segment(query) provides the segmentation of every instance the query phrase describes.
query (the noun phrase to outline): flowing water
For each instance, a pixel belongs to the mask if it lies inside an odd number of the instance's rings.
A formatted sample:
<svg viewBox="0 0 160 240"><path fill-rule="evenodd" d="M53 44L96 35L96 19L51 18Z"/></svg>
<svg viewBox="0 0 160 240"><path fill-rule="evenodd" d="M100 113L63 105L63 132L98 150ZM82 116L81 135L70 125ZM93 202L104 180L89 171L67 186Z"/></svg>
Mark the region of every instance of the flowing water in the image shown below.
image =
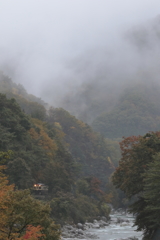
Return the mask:
<svg viewBox="0 0 160 240"><path fill-rule="evenodd" d="M130 237L135 237L139 239L140 240L142 239L142 232L138 232L136 231L136 227L133 227L134 218L133 217L128 215L128 216L117 214L113 214L115 215L111 215L111 220L112 220L110 225L104 228L98 229L93 229L92 231L97 235L100 240L115 240L126 239ZM128 221L128 223L126 222L119 223L115 223L117 219L117 218L121 218L126 221Z"/></svg>
<svg viewBox="0 0 160 240"><path fill-rule="evenodd" d="M89 239L109 240L125 240L130 239L128 238L135 239L142 240L142 232L138 232L136 231L136 227L133 227L134 219L132 215L128 215L117 213L115 213L110 215L111 219L111 221L109 225L101 228L100 229L97 221L92 224L92 227L87 230L83 231L80 229L80 235L76 235L75 232L79 231L79 230L73 229L73 227L72 226L68 227L73 231L70 232L74 232L74 234L69 235L65 233L65 237L64 234L62 240L71 240L86 239L91 240ZM82 234L81 231L83 232Z"/></svg>

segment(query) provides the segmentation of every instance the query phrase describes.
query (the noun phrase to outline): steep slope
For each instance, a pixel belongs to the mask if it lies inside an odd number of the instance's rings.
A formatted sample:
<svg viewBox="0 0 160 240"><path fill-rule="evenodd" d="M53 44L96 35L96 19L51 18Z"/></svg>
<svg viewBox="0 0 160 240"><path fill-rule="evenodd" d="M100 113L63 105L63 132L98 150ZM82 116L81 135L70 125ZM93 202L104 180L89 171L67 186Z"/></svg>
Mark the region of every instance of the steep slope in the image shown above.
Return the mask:
<svg viewBox="0 0 160 240"><path fill-rule="evenodd" d="M20 84L13 83L11 79L7 76L3 74L4 73L0 71L0 93L4 93L9 98L15 98L18 103L23 111L33 117L41 120L45 120L46 116L46 109L48 106L42 99L38 98L35 96L27 93L23 86Z"/></svg>
<svg viewBox="0 0 160 240"><path fill-rule="evenodd" d="M40 137L37 132L36 127L44 131L48 134L50 138L58 139L59 143L63 149L63 151L69 151L71 155L79 166L81 173L79 176L87 177L92 176L99 178L103 183L104 187L110 175L113 171L119 160L120 156L118 143L108 140L104 139L100 134L96 134L88 125L77 119L66 111L62 109L57 109L51 108L48 112L45 107L45 104L42 100L28 94L22 86L17 85L10 79L1 72L0 79L0 91L6 93L8 98L14 97L19 104L22 110L33 118L39 119L41 121L35 120L30 121L30 125L34 124L35 126L30 128L29 132L34 141L37 141L36 138ZM46 124L42 122L45 120Z"/></svg>
<svg viewBox="0 0 160 240"><path fill-rule="evenodd" d="M119 147L117 142L113 142L109 140L105 139L99 134L95 133L90 126L77 119L68 112L63 109L59 108L53 109L55 108L50 108L49 112L48 121L56 126L63 131L65 135L64 139L67 144L68 149L76 161L80 165L82 170L81 175L84 176L94 176L98 178L103 182L103 186L108 182L108 178L115 168L114 163L116 164L119 157Z"/></svg>
<svg viewBox="0 0 160 240"><path fill-rule="evenodd" d="M14 153L4 163L0 158L0 164L7 165L6 173L9 177L10 183L14 183L17 189L22 189L31 188L33 183L42 182L49 186L49 194L48 198L51 200L52 218L62 224L67 221L72 223L83 222L87 219L93 219L97 216L102 215L108 217L109 209L106 203L106 199L111 200L111 194L107 195L102 190L104 191L110 175L114 169L114 165L113 160L117 164L117 157L119 152L117 150L117 143L103 139L99 134L95 134L89 126L80 121L63 109L55 109L51 108L45 116L45 122L41 120L41 115L36 118L31 118L35 112L29 112L33 114L27 115L22 109L22 103L26 101L31 107L33 103L19 95L14 95L20 100L21 109L14 98L8 99L4 94L0 94L0 153L6 151L10 150ZM12 88L10 93L8 90L7 96L12 96ZM10 79L10 84L13 84Z"/></svg>
<svg viewBox="0 0 160 240"><path fill-rule="evenodd" d="M54 192L58 189L65 191L70 191L74 180L74 165L75 163L71 155L66 151L64 147L61 143L58 136L53 128L49 128L45 123L37 119L31 119L21 110L19 106L13 98L9 100L2 94L0 94L0 151L5 151L12 150L13 152L12 156L7 162L7 172L9 175L10 182L15 184L19 189L29 188L36 182L42 182L46 183L49 187L49 192Z"/></svg>

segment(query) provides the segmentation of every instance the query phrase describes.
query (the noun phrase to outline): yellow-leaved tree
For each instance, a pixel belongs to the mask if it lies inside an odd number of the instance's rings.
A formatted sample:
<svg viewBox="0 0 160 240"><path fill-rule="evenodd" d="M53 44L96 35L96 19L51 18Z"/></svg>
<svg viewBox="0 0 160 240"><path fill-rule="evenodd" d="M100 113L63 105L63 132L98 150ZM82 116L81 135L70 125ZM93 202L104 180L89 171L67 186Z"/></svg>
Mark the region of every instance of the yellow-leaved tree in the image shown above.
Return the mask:
<svg viewBox="0 0 160 240"><path fill-rule="evenodd" d="M46 154L51 158L55 156L55 152L57 149L57 145L55 141L49 137L49 136L46 130L45 125L43 122L37 119L32 119L32 121L37 128L37 132L34 128L30 128L29 133L31 135L32 139L36 140L38 145L41 146L42 146L43 149L46 150Z"/></svg>

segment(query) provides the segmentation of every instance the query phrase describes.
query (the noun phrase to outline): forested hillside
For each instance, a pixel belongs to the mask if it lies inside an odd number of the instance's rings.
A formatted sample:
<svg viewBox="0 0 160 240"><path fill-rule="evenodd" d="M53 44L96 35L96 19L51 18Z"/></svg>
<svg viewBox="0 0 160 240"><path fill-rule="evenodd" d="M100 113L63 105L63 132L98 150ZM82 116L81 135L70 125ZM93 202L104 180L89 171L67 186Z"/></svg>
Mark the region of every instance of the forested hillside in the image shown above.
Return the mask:
<svg viewBox="0 0 160 240"><path fill-rule="evenodd" d="M64 140L67 144L67 148L76 161L79 165L81 169L81 176L94 176L98 178L102 181L104 187L107 181L108 183L108 178L113 171L117 165L117 161L120 157L119 152L119 148L118 143L105 138L98 134L93 131L90 126L77 119L68 112L63 109L59 108L53 109L55 108L50 108L48 117L48 121L56 127L59 131L63 131L64 135Z"/></svg>
<svg viewBox="0 0 160 240"><path fill-rule="evenodd" d="M103 112L112 110L116 103L121 92L124 87L121 87L120 83L116 82L116 88L114 85L110 80L109 76L107 76L107 74L102 75L102 77L100 73L100 76L95 73L95 74L94 78L88 80L89 82L85 81L77 90L76 92L72 91L66 96L63 97L61 101L61 106L79 119L89 124L90 125L96 117L97 117ZM83 80L83 76L81 76L82 78ZM81 60L83 63L82 59ZM83 75L83 70L82 73ZM52 100L52 95L51 98Z"/></svg>
<svg viewBox="0 0 160 240"><path fill-rule="evenodd" d="M49 185L50 191L53 191L56 187L60 185L62 189L67 191L71 189L71 185L73 184L73 169L74 161L71 155L66 151L62 145L58 140L56 133L51 135L51 133L49 137L49 129L45 126L46 124L40 120L36 119L30 119L26 114L22 112L20 108L14 99L8 100L5 95L0 94L0 107L1 111L0 124L1 139L0 144L0 151L5 151L12 150L13 154L7 164L8 166L7 171L9 175L10 182L15 184L19 189L30 188L34 182L44 182ZM60 171L62 173L57 178L55 174L49 174L48 171L50 171L51 165L56 171Z"/></svg>
<svg viewBox="0 0 160 240"><path fill-rule="evenodd" d="M117 159L119 158L118 143L112 141L108 139L104 139L101 135L94 132L88 125L77 119L68 112L63 109L59 108L60 109L51 107L47 112L45 106L46 104L40 99L28 94L23 87L16 84L11 81L8 77L1 73L0 84L0 91L7 94L7 97L10 98L14 97L19 104L21 108L25 113L29 114L30 117L38 119L38 120L33 119L28 120L30 125L28 128L31 138L33 139L39 136L37 132L36 133L34 129L37 127L48 133L50 137L59 138L61 143L70 153L74 159L79 165L79 167L83 169L80 173L84 176L95 176L102 179L105 184L108 177L113 170L117 163ZM101 167L101 170L96 168L97 166ZM40 121L45 120L45 123ZM10 110L13 108L10 106ZM8 144L8 148L11 148ZM31 126L33 124L36 126Z"/></svg>
<svg viewBox="0 0 160 240"><path fill-rule="evenodd" d="M83 83L81 87L77 90L76 94L72 93L72 92L65 97L62 106L69 111L75 116L79 119L87 123L97 132L101 133L104 137L112 139L119 138L119 139L125 136L144 134L148 131L154 131L159 130L160 126L160 109L159 105L160 99L160 86L152 77L149 72L139 72L135 77L135 81L122 81L117 78L117 81L115 85L110 82L110 78L106 76L102 76L102 78L93 79L87 83Z"/></svg>
<svg viewBox="0 0 160 240"><path fill-rule="evenodd" d="M102 214L108 217L109 209L106 202L111 202L113 196L112 191L108 186L110 175L114 170L118 163L119 155L119 150L118 143L104 138L99 134L95 133L89 126L76 118L63 109L50 107L47 111L42 101L34 97L30 100L29 96L24 90L25 94L19 91L19 86L15 84L6 76L2 74L2 78L0 84L2 92L6 92L7 96L0 94L0 142L1 164L6 166L4 173L7 174L10 184L14 183L17 190L32 189L33 184L41 182L49 186L48 195L45 200L50 202L52 218L62 224L66 221L71 222L82 222ZM8 152L10 156L4 160L3 155Z"/></svg>
<svg viewBox="0 0 160 240"><path fill-rule="evenodd" d="M28 94L22 85L20 84L13 83L13 81L7 76L3 74L4 73L0 71L0 93L4 93L9 98L15 98L18 103L23 111L33 117L36 118L43 120L45 120L46 114L46 109L48 106L48 104L46 103L41 99L31 94Z"/></svg>
<svg viewBox="0 0 160 240"><path fill-rule="evenodd" d="M0 121L0 153L10 152L10 157L3 161L3 155L2 153L1 164L8 166L5 171L8 176L10 184L14 183L16 188L20 190L32 187L34 183L42 182L49 187L49 193L48 198L51 200L52 216L55 220L61 223L64 221L83 221L88 218L92 218L101 212L107 216L108 214L108 207L101 209L101 205L97 205L100 200L104 207L105 202L104 199L105 194L101 189L101 181L100 183L98 172L92 171L83 173L83 163L78 164L76 160L68 150L68 145L64 138L65 134L62 130L59 123L51 120L50 121L43 122L39 119L31 118L22 111L14 99L8 100L5 95L0 94L0 112L1 116ZM104 170L103 175L107 178L103 179L103 187L111 174L113 171L113 164L109 158L109 161L105 159L103 164ZM94 166L95 162L93 162L93 170L98 165ZM86 165L91 163L86 159ZM64 211L64 205L66 201L65 212ZM84 211L85 207L89 211ZM88 205L92 202L89 209Z"/></svg>
<svg viewBox="0 0 160 240"><path fill-rule="evenodd" d="M149 131L155 131L160 129L160 108L159 104L160 100L160 89L159 85L150 83L144 83L142 82L126 89L121 95L117 104L112 110L108 112L104 112L98 117L93 121L92 126L94 130L99 132L106 137L112 138L122 138L123 136L127 137L128 136L141 134L142 135Z"/></svg>

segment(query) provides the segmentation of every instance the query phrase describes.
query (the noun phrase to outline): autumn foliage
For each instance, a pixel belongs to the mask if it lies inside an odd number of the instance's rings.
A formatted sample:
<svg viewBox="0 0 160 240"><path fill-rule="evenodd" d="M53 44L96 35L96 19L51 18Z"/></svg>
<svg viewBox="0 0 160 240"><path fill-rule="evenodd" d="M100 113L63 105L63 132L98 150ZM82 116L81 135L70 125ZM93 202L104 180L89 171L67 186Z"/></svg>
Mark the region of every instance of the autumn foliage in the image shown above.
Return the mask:
<svg viewBox="0 0 160 240"><path fill-rule="evenodd" d="M160 132L152 132L147 134L144 136L133 137L124 138L120 144L122 155L122 157L119 163L119 166L114 173L112 179L115 186L125 192L128 197L134 199L134 201L129 207L130 212L136 215L135 224L137 226L137 230L144 231L144 236L147 240L152 238L159 227L160 217L160 206L159 202L160 194L159 190L160 188L159 180L160 170Z"/></svg>
<svg viewBox="0 0 160 240"><path fill-rule="evenodd" d="M32 240L36 240L40 238L41 236L41 240L42 238L42 237L46 236L45 235L41 233L42 229L42 227L38 226L37 227L30 225L28 225L26 229L26 231L25 235L20 238L21 240L25 239Z"/></svg>
<svg viewBox="0 0 160 240"><path fill-rule="evenodd" d="M50 209L48 205L42 203L31 196L28 190L14 191L14 185L8 185L8 181L7 178L3 172L6 168L4 166L0 166L0 240L18 240L18 239L22 240L26 239L30 240L47 239L51 239L58 240L60 236L59 225L54 224L53 220L49 217Z"/></svg>

